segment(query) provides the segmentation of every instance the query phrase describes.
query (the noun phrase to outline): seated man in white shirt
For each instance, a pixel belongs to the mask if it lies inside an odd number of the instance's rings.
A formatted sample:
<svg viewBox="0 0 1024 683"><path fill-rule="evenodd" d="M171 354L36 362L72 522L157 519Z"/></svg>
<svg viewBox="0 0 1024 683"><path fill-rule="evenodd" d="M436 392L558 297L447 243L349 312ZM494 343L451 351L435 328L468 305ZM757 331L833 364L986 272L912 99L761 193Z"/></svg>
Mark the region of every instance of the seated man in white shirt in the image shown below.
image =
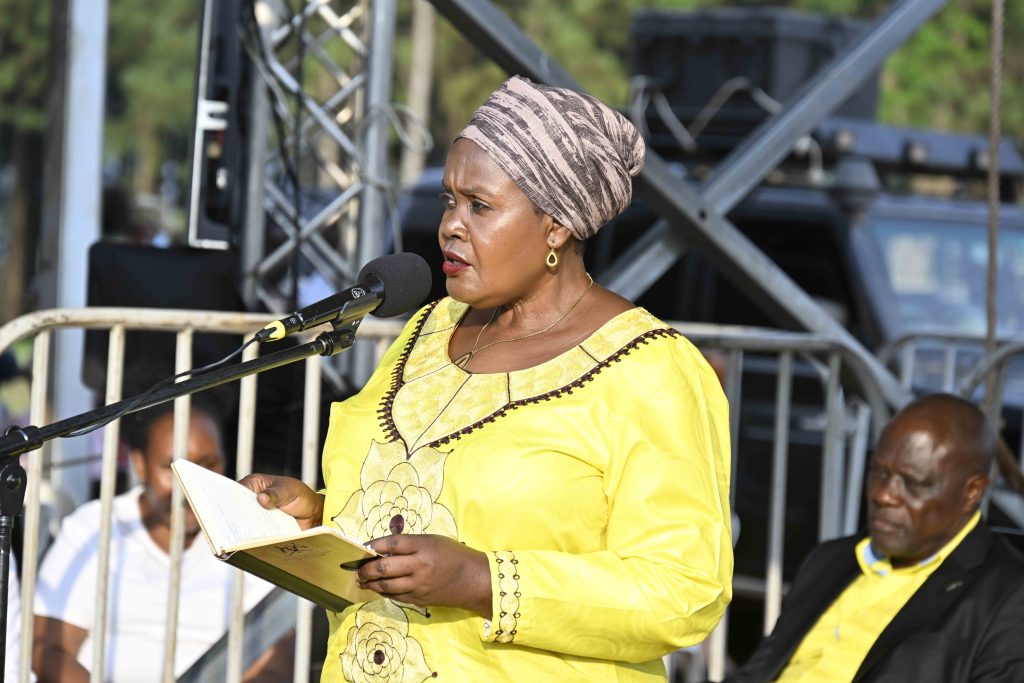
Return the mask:
<svg viewBox="0 0 1024 683"><path fill-rule="evenodd" d="M159 681L162 672L171 562L169 554L171 512L173 411L169 403L154 409L135 430L126 424L132 462L141 484L114 499L109 579L108 627L105 645L104 681ZM61 531L40 566L35 602L35 629L32 666L40 681L88 681L92 658L92 637L101 509L99 501L90 501L63 520ZM185 551L183 555L174 672L179 676L225 633L229 622L233 568L215 558L204 540L195 541L200 530L197 519L185 504ZM194 405L191 413L187 452L189 460L220 473L224 468L220 429L211 414ZM246 681L291 679L292 665L291 640L283 639L255 662L245 676ZM250 609L271 590L272 585L245 574L244 609Z"/></svg>

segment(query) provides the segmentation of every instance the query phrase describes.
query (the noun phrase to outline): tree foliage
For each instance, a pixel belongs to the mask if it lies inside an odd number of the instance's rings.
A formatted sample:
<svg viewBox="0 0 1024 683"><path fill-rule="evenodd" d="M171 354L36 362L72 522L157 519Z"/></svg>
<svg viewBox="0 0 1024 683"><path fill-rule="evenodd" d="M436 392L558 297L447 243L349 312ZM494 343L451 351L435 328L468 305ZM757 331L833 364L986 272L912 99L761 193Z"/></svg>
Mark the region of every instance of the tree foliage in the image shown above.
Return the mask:
<svg viewBox="0 0 1024 683"><path fill-rule="evenodd" d="M43 112L45 101L47 78L48 29L50 10L49 2L27 2L23 0L0 0L0 122L20 129L37 130L43 127L45 119Z"/></svg>
<svg viewBox="0 0 1024 683"><path fill-rule="evenodd" d="M110 0L108 51L108 104L105 146L108 155L133 158L133 183L138 191L151 191L155 189L160 161L169 153L178 158L183 158L193 123L195 65L199 3L189 0Z"/></svg>
<svg viewBox="0 0 1024 683"><path fill-rule="evenodd" d="M983 133L987 129L990 106L990 74L991 0L960 0L950 4L889 60L884 76L881 117L888 122L948 130ZM1019 86L1024 76L1024 2L1005 2L1006 15L1004 45L1002 125L1005 133L1020 141L1024 140L1024 91Z"/></svg>

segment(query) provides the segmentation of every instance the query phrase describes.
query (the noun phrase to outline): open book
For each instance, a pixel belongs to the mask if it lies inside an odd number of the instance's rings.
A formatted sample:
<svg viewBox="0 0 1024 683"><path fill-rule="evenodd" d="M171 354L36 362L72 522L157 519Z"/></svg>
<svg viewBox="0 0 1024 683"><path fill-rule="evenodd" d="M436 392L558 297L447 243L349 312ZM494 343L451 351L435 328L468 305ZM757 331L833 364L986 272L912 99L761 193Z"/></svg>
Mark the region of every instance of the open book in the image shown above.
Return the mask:
<svg viewBox="0 0 1024 683"><path fill-rule="evenodd" d="M214 554L220 559L330 610L339 611L354 603L379 599L379 595L356 588L354 571L360 563L378 555L373 550L343 535L339 530L323 526L302 531L294 518L278 509L266 510L258 503L255 493L241 484L184 459L173 461L172 467Z"/></svg>

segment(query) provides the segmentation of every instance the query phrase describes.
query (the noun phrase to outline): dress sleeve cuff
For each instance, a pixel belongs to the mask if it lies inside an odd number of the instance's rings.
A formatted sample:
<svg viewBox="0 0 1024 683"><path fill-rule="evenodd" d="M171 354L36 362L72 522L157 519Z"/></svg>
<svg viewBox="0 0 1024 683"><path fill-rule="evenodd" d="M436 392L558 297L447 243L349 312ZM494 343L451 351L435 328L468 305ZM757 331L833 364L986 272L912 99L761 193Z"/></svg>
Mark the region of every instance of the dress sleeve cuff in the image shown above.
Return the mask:
<svg viewBox="0 0 1024 683"><path fill-rule="evenodd" d="M520 613L519 561L511 551L494 551L488 554L492 594L492 620L484 620L481 636L485 642L511 643L515 640Z"/></svg>

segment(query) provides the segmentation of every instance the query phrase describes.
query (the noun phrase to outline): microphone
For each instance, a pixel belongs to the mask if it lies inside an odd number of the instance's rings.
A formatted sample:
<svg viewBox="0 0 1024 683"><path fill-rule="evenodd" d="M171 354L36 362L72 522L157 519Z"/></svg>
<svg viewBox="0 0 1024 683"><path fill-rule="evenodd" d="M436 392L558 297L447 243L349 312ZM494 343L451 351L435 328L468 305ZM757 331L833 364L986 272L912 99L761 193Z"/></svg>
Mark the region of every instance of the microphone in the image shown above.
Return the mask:
<svg viewBox="0 0 1024 683"><path fill-rule="evenodd" d="M430 269L425 260L415 253L402 252L377 258L364 265L358 276L356 285L303 308L280 320L270 323L256 333L255 338L261 342L280 340L290 334L330 322L336 325L345 325L361 319L368 314L383 318L396 316L420 304L430 292L432 281Z"/></svg>

